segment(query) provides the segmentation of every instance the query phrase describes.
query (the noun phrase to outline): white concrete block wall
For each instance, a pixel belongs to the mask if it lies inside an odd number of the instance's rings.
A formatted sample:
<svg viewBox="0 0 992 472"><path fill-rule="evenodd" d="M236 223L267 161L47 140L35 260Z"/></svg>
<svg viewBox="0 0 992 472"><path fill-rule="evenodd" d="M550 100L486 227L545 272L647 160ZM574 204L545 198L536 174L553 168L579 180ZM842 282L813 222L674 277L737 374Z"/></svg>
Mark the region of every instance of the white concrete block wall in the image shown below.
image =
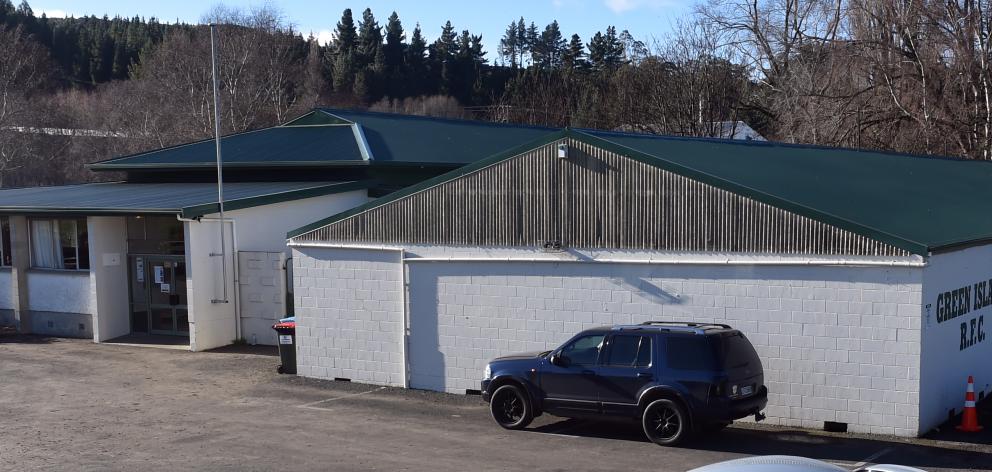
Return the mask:
<svg viewBox="0 0 992 472"><path fill-rule="evenodd" d="M727 265L442 261L408 261L410 386L457 393L477 388L487 360L511 352L549 350L586 327L662 319L727 323L746 332L762 357L769 391L768 422L821 429L825 421L847 422L850 431L915 436L919 429L920 350L922 267L794 265L767 265L767 258L759 265ZM297 248L296 261L296 288L321 290L296 294L300 324L324 330L307 332L299 353L314 370L301 370L301 375L329 378L375 377L372 371L352 369L348 376L327 368L340 358L348 366L362 350L337 351L324 346L339 336L327 323L356 326L372 317L350 299L371 296L348 286L347 277L381 270L399 276L398 255L382 251L365 251L365 263L357 250ZM529 254L462 248L407 248L409 257L515 257ZM401 305L390 296L391 302L370 305L388 320L402 317ZM397 331L380 332L376 340L401 346ZM611 257L602 251L584 256ZM347 261L334 261L348 253Z"/></svg>
<svg viewBox="0 0 992 472"><path fill-rule="evenodd" d="M921 339L922 347L921 375L923 379L920 395L921 426L926 430L946 421L950 412L958 413L962 412L967 376L974 376L976 392L980 395L992 394L992 343L992 306L981 302L976 305L977 299L988 300L992 293L992 246L987 245L932 255L924 272L923 315ZM946 293L963 288L969 289L967 311L954 316L939 317L939 306ZM976 288L974 284L981 284L982 288ZM983 298L981 292L987 293Z"/></svg>
<svg viewBox="0 0 992 472"><path fill-rule="evenodd" d="M506 353L552 349L581 329L602 325L640 322L658 319L728 323L746 333L762 357L770 396L767 414L771 423L819 428L827 421L847 422L851 431L914 436L917 432L919 387L920 269L890 268L727 266L655 266L624 264L481 263L477 262L409 263L411 333L411 386L458 393L477 388L487 360ZM436 334L429 326L437 321Z"/></svg>
<svg viewBox="0 0 992 472"><path fill-rule="evenodd" d="M28 299L29 310L41 312L67 313L92 315L95 310L95 302L90 280L91 271L56 270L34 269L27 272Z"/></svg>
<svg viewBox="0 0 992 472"><path fill-rule="evenodd" d="M402 265L399 251L308 248L295 248L293 254L294 300L297 323L297 367L299 375L325 379L346 378L354 381L381 385L402 386L404 373L402 354L403 330L401 272Z"/></svg>

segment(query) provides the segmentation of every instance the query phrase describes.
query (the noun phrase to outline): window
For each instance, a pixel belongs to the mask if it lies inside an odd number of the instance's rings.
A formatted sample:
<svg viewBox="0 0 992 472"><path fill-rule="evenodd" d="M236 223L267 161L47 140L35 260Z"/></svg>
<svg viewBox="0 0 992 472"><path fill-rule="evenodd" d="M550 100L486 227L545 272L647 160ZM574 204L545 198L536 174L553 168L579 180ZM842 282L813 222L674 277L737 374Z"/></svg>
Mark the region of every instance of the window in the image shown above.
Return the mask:
<svg viewBox="0 0 992 472"><path fill-rule="evenodd" d="M750 365L760 365L760 360L755 350L750 342L746 339L742 333L738 333L731 335L722 337L722 359L724 367L728 369L734 369L747 367Z"/></svg>
<svg viewBox="0 0 992 472"><path fill-rule="evenodd" d="M602 346L605 335L589 335L578 338L561 349L560 354L565 358L573 365L595 365L598 359L600 349Z"/></svg>
<svg viewBox="0 0 992 472"><path fill-rule="evenodd" d="M651 336L616 335L611 339L608 351L608 357L605 365L620 367L648 367L651 363Z"/></svg>
<svg viewBox="0 0 992 472"><path fill-rule="evenodd" d="M704 336L692 335L694 336L672 336L667 339L667 363L670 368L684 370L716 370L716 361L714 347L708 337Z"/></svg>
<svg viewBox="0 0 992 472"><path fill-rule="evenodd" d="M31 253L32 267L41 268L75 270L89 270L89 259L87 225L85 219L38 219L31 221Z"/></svg>
<svg viewBox="0 0 992 472"><path fill-rule="evenodd" d="M0 236L0 266L8 267L12 265L11 252L11 240L9 218L4 216L0 218L0 232L2 232L2 236Z"/></svg>

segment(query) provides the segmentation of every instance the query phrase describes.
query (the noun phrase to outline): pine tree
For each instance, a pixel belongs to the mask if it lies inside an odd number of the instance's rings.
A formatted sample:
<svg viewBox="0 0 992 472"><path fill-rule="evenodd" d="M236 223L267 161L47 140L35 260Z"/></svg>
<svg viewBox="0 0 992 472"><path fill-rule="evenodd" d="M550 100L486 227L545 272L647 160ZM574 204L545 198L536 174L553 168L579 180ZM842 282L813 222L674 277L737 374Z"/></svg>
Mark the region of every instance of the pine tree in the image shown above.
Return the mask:
<svg viewBox="0 0 992 472"><path fill-rule="evenodd" d="M532 48L532 55L536 66L545 69L559 68L561 65L562 52L566 46L566 42L563 38L557 21L548 24Z"/></svg>
<svg viewBox="0 0 992 472"><path fill-rule="evenodd" d="M341 20L337 23L334 41L334 48L337 53L353 51L356 47L357 41L357 33L353 18L351 9L344 9Z"/></svg>
<svg viewBox="0 0 992 472"><path fill-rule="evenodd" d="M499 55L504 61L509 61L511 68L515 69L519 66L517 60L519 47L517 29L517 22L514 21L509 24L503 36L500 41L499 51Z"/></svg>
<svg viewBox="0 0 992 472"><path fill-rule="evenodd" d="M453 58L457 50L457 45L456 41L457 37L455 30L450 21L447 21L443 27L438 39L434 43L437 51L441 60L448 61Z"/></svg>
<svg viewBox="0 0 992 472"><path fill-rule="evenodd" d="M452 92L452 79L454 75L454 60L457 49L457 33L449 20L443 27L440 36L430 47L430 53L431 65L434 70L433 75L437 82L438 92L446 94Z"/></svg>
<svg viewBox="0 0 992 472"><path fill-rule="evenodd" d="M394 70L402 66L404 49L404 42L406 38L401 22L395 10L389 17L385 30L386 30L384 51L385 55L385 62L387 69Z"/></svg>
<svg viewBox="0 0 992 472"><path fill-rule="evenodd" d="M572 71L581 71L588 67L588 63L585 58L584 44L578 34L573 34L568 44L562 54L562 66L565 70Z"/></svg>
<svg viewBox="0 0 992 472"><path fill-rule="evenodd" d="M409 45L406 49L404 57L406 74L408 74L407 88L409 95L418 96L426 93L426 87L424 83L427 73L427 67L425 55L427 50L427 45L421 31L420 25L417 24L411 36L411 40Z"/></svg>
<svg viewBox="0 0 992 472"><path fill-rule="evenodd" d="M539 39L540 39L537 27L534 22L531 22L525 33L525 42L527 49L530 54L530 61L533 65L535 61L534 56L535 46L539 49Z"/></svg>
<svg viewBox="0 0 992 472"><path fill-rule="evenodd" d="M23 17L33 17L33 11L29 4L26 0L22 0L16 10L17 14Z"/></svg>
<svg viewBox="0 0 992 472"><path fill-rule="evenodd" d="M482 42L482 35L472 35L470 49L471 53L471 57L474 62L479 65L485 64L489 61L485 57L486 53Z"/></svg>
<svg viewBox="0 0 992 472"><path fill-rule="evenodd" d="M337 54L332 65L332 87L335 92L351 92L354 81L355 75L354 52L346 50Z"/></svg>
<svg viewBox="0 0 992 472"><path fill-rule="evenodd" d="M356 71L357 39L357 30L353 18L351 9L345 9L342 14L341 20L337 23L332 47L326 52L332 56L327 60L331 67L331 80L333 90L338 93L350 93L353 89Z"/></svg>
<svg viewBox="0 0 992 472"><path fill-rule="evenodd" d="M588 45L588 53L589 61L592 67L598 70L612 70L619 66L622 62L624 54L624 46L617 36L615 27L609 26L605 34L597 32Z"/></svg>
<svg viewBox="0 0 992 472"><path fill-rule="evenodd" d="M397 97L405 95L407 90L407 72L404 66L404 53L407 46L404 42L406 38L402 25L397 13L393 12L388 19L385 29L385 44L381 49L384 66L383 78L385 82L385 93L391 97Z"/></svg>
<svg viewBox="0 0 992 472"><path fill-rule="evenodd" d="M379 50L382 46L382 32L370 8L368 8L364 10L362 19L359 25L357 42L358 52L359 67L372 65Z"/></svg>
<svg viewBox="0 0 992 472"><path fill-rule="evenodd" d="M614 26L608 26L605 38L605 42L607 54L605 58L605 66L612 69L620 65L622 63L624 56L624 46L622 42L618 37Z"/></svg>
<svg viewBox="0 0 992 472"><path fill-rule="evenodd" d="M529 53L529 48L527 34L527 28L523 17L520 17L517 23L517 45L519 58L518 59L518 64L523 68L525 54Z"/></svg>

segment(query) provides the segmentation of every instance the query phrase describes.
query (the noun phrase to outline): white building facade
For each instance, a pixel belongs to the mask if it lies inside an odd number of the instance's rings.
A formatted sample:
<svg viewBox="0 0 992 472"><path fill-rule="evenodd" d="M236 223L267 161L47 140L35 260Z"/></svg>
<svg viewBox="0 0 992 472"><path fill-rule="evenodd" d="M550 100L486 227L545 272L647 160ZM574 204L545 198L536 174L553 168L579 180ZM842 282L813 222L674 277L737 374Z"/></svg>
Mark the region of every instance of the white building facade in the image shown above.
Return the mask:
<svg viewBox="0 0 992 472"><path fill-rule="evenodd" d="M640 153L570 131L528 149L513 151L292 232L298 371L303 376L462 393L477 391L487 361L514 352L551 350L581 330L597 326L661 320L726 323L744 332L760 354L769 391L768 422L813 428L844 425L848 431L909 436L925 433L961 410L965 379L974 374L981 397L990 392L992 343L985 339L984 314L992 300L988 279L992 246L979 245L932 251L809 212L801 212L764 194L745 193L726 182L682 168L655 165Z"/></svg>
<svg viewBox="0 0 992 472"><path fill-rule="evenodd" d="M59 336L91 338L98 343L137 333L188 338L190 349L196 351L225 346L238 340L271 345L277 341L271 325L291 311L288 295L289 252L284 239L285 231L315 218L330 208L343 211L368 201L365 184L345 183L255 184L229 184L229 211L225 212L225 248L221 248L219 218L215 208L216 187L209 184L169 184L170 191L161 193L162 184L94 184L49 190L44 197L52 203L34 201L4 215L4 248L11 256L0 272L0 311L4 324L17 326L22 332ZM96 194L103 194L102 206L73 206L75 202ZM0 199L10 202L30 198L12 191L0 191ZM225 292L222 264L227 264ZM142 200L142 208L131 205L134 199Z"/></svg>

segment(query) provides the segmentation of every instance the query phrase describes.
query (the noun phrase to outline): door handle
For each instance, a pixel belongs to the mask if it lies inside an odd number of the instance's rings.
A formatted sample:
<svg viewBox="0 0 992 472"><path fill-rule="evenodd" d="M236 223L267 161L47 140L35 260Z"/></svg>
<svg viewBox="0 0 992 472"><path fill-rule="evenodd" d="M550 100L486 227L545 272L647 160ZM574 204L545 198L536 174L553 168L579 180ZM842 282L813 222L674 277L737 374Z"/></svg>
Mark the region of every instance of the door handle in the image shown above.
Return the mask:
<svg viewBox="0 0 992 472"><path fill-rule="evenodd" d="M652 373L645 372L641 372L636 374L637 379L638 378L646 379L650 379L654 376L653 375Z"/></svg>
<svg viewBox="0 0 992 472"><path fill-rule="evenodd" d="M596 373L592 370L583 370L582 369L581 374L586 375L593 375Z"/></svg>

